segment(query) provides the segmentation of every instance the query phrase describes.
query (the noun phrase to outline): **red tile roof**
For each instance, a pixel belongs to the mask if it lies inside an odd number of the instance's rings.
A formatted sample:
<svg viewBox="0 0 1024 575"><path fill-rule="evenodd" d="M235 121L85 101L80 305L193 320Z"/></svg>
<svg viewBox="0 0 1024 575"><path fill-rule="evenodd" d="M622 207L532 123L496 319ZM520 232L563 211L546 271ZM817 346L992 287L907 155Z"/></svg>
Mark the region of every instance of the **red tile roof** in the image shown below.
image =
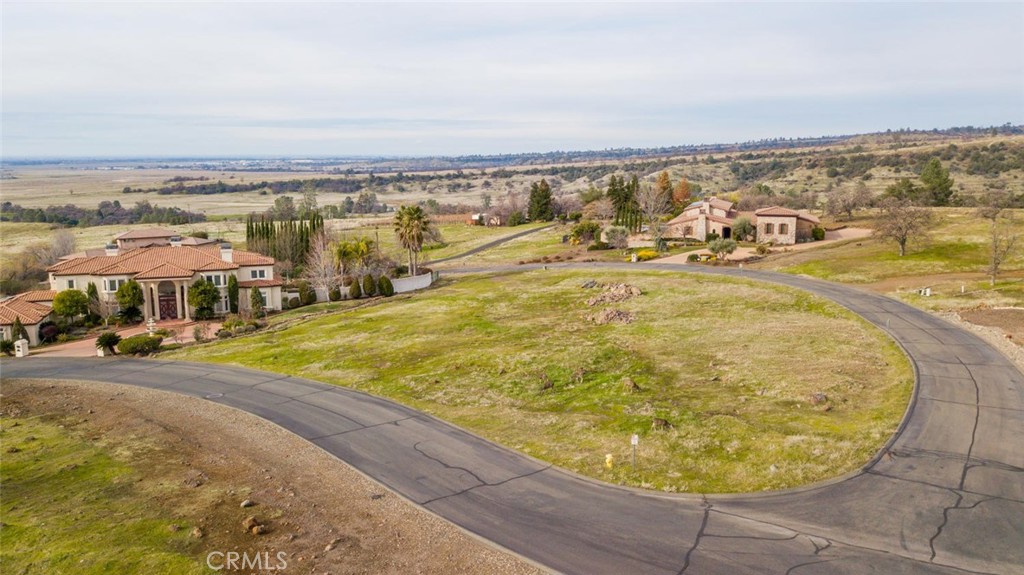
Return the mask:
<svg viewBox="0 0 1024 575"><path fill-rule="evenodd" d="M49 316L52 311L51 307L43 304L16 298L11 298L0 302L0 324L7 325L13 325L15 318L19 318L23 325L32 325L40 323Z"/></svg>
<svg viewBox="0 0 1024 575"><path fill-rule="evenodd" d="M218 271L238 269L240 266L273 265L275 260L255 253L242 250L232 250L232 262L226 262L221 257L221 251L218 244L206 244L199 246L163 246L131 249L115 256L95 256L72 259L58 262L46 270L58 276L75 275L132 275L141 279L151 279L167 277L190 277L197 271Z"/></svg>
<svg viewBox="0 0 1024 575"><path fill-rule="evenodd" d="M34 290L14 295L11 299L26 301L37 303L42 302L52 302L58 292L54 290Z"/></svg>
<svg viewBox="0 0 1024 575"><path fill-rule="evenodd" d="M790 209L778 206L772 206L767 208L763 208L755 211L755 215L759 216L776 217L797 217L799 213Z"/></svg>
<svg viewBox="0 0 1024 575"><path fill-rule="evenodd" d="M774 206L760 209L755 212L755 216L775 217L794 217L808 221L816 224L820 222L818 218L806 212L801 212L778 206Z"/></svg>

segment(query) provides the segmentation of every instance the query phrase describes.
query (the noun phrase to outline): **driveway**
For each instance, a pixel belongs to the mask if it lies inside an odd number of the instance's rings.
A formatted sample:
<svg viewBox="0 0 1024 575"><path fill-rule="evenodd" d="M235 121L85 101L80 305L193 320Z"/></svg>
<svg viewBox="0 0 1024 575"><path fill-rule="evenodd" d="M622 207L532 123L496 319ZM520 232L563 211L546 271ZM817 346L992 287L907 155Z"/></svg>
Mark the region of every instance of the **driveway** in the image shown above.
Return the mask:
<svg viewBox="0 0 1024 575"><path fill-rule="evenodd" d="M742 277L798 287L836 301L891 335L906 351L917 372L917 386L906 417L890 444L860 471L834 481L784 492L727 496L678 496L622 488L579 477L489 442L415 410L356 391L303 379L228 366L122 358L80 359L43 357L2 361L3 377L95 380L147 387L204 398L264 417L319 446L417 504L490 541L560 572L585 574L904 573L1020 573L1024 557L1024 375L983 340L932 315L886 297L845 286L795 276L729 268L635 264L571 264L572 269L652 269ZM515 266L509 269L536 269L541 266Z"/></svg>
<svg viewBox="0 0 1024 575"><path fill-rule="evenodd" d="M63 357L96 357L96 335L62 344L30 348L30 356ZM193 328L199 322L179 320L169 320L155 323L155 329L166 329L177 335L165 338L165 343L189 343L194 341ZM123 338L147 332L145 323L125 328L114 330ZM221 322L206 322L209 326L208 334L212 338L221 325Z"/></svg>

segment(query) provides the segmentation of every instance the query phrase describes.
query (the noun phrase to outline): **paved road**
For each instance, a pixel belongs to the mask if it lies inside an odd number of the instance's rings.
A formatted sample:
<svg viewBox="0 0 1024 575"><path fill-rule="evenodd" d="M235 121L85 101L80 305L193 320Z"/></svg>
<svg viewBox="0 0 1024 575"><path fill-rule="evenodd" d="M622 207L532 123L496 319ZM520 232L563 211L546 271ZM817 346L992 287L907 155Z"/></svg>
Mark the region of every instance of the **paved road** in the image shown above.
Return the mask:
<svg viewBox="0 0 1024 575"><path fill-rule="evenodd" d="M416 411L366 394L296 378L232 367L154 360L29 358L1 363L3 377L73 378L139 385L205 398L262 416L315 443L411 500L469 530L555 570L580 574L907 573L1023 573L1024 565L1024 376L1003 356L975 336L928 314L885 297L825 282L763 272L689 266L600 264L602 268L657 269L742 276L799 287L832 299L889 332L906 350L920 375L910 415L892 445L860 472L828 485L766 495L680 497L638 492L585 480L499 447Z"/></svg>
<svg viewBox="0 0 1024 575"><path fill-rule="evenodd" d="M522 237L538 232L552 228L555 224L530 229L505 236L481 245L462 253L430 261L425 265L434 265L464 258L493 248L497 246Z"/></svg>

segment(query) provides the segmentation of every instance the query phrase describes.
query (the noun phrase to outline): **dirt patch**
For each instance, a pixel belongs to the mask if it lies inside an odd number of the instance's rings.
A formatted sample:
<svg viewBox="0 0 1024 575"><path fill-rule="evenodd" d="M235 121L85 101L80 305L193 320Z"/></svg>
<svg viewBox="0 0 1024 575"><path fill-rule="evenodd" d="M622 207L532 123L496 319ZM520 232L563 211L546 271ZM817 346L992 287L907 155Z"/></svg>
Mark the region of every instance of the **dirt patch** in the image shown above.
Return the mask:
<svg viewBox="0 0 1024 575"><path fill-rule="evenodd" d="M590 286L584 283L584 288L595 287L599 287L603 288L603 292L596 296L590 297L585 304L592 307L597 305L622 302L642 295L642 290L638 287L627 284L597 284Z"/></svg>
<svg viewBox="0 0 1024 575"><path fill-rule="evenodd" d="M636 317L634 313L626 311L613 309L606 309L589 317L592 321L599 325L603 325L609 323L619 323L628 324L634 322Z"/></svg>
<svg viewBox="0 0 1024 575"><path fill-rule="evenodd" d="M1006 334L1008 339L1019 346L1024 346L1024 308L994 308L990 309L977 309L958 312L962 319L973 324L1001 329Z"/></svg>
<svg viewBox="0 0 1024 575"><path fill-rule="evenodd" d="M538 568L471 537L449 523L415 507L308 442L261 419L217 404L159 391L97 383L5 380L0 405L4 418L37 416L55 420L69 432L99 444L142 473L141 483L161 486L151 502L168 520L168 532L190 531L198 542L197 564L202 564L210 551L287 554L287 575L315 573L539 573Z"/></svg>

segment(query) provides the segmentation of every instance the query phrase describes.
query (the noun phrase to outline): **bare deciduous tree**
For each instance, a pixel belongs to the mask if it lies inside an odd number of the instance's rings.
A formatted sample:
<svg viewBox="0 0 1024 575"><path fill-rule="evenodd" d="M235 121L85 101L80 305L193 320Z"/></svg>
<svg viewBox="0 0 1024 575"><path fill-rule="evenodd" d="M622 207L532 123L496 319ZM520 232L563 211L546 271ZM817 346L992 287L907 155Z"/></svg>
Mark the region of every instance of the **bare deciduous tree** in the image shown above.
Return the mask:
<svg viewBox="0 0 1024 575"><path fill-rule="evenodd" d="M637 203L644 218L648 225L648 229L656 248L660 249L665 226L661 219L664 214L668 212L671 206L671 196L659 186L652 186L645 183L637 191L635 195Z"/></svg>
<svg viewBox="0 0 1024 575"><path fill-rule="evenodd" d="M1010 256L1017 246L1021 234L1015 228L1015 224L1012 212L1005 211L1011 201L1009 195L1004 192L989 194L985 201L985 205L978 210L978 216L990 220L990 257L986 272L990 278L990 285L994 286L1001 266Z"/></svg>
<svg viewBox="0 0 1024 575"><path fill-rule="evenodd" d="M875 235L880 238L895 241L899 247L900 256L904 256L906 252L906 246L911 241L925 236L933 220L932 213L924 208L913 207L907 202L894 199L887 199L881 206L881 216L875 230Z"/></svg>
<svg viewBox="0 0 1024 575"><path fill-rule="evenodd" d="M333 240L327 232L323 231L311 239L303 270L303 276L309 281L311 286L320 294L327 294L341 284L341 278L332 246Z"/></svg>
<svg viewBox="0 0 1024 575"><path fill-rule="evenodd" d="M871 204L871 193L863 182L858 182L853 186L842 186L829 191L826 198L825 211L831 215L838 216L841 214L846 214L848 220L852 220L854 211L861 208L866 207Z"/></svg>
<svg viewBox="0 0 1024 575"><path fill-rule="evenodd" d="M600 221L607 220L611 220L615 215L615 209L612 200L608 198L602 198L586 204L583 208L583 215L585 219L596 220Z"/></svg>

